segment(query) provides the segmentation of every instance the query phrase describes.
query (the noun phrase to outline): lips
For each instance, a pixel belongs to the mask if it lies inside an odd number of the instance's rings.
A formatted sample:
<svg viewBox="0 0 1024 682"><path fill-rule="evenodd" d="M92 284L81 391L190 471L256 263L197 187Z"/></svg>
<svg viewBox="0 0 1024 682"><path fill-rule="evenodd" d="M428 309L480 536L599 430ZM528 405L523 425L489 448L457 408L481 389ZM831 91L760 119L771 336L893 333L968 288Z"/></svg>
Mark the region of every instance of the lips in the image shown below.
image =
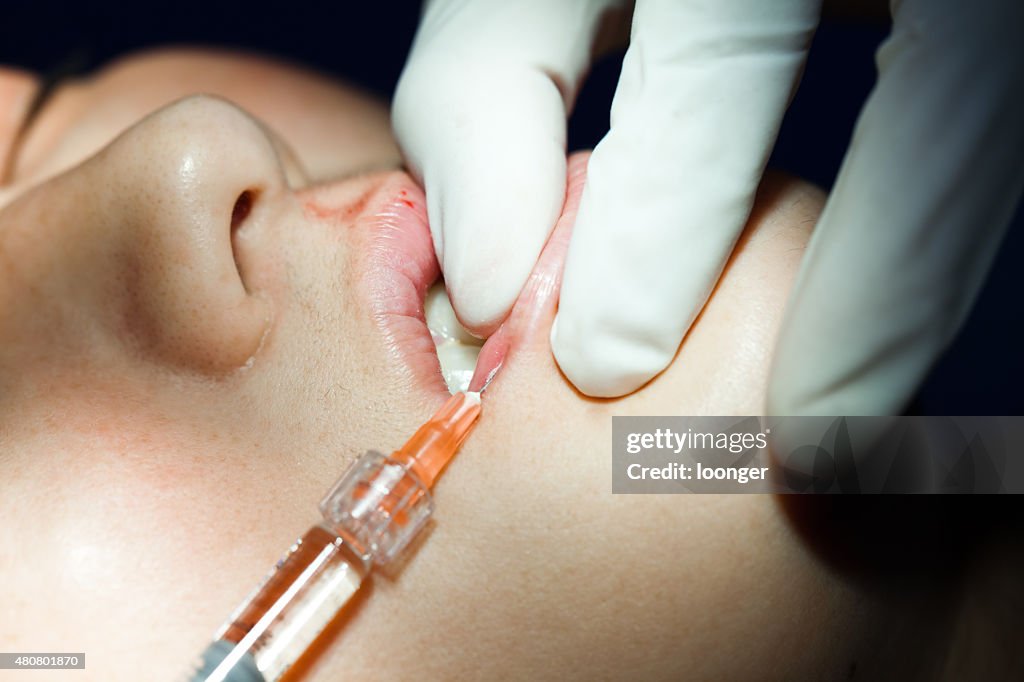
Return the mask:
<svg viewBox="0 0 1024 682"><path fill-rule="evenodd" d="M403 173L389 175L373 189L361 208L359 221L366 221L369 237L365 271L361 283L371 311L388 349L407 370L415 385L441 402L449 396L438 359L438 351L426 320L424 301L431 286L440 276L426 215L424 194L408 176ZM547 352L548 332L555 313L565 254L585 176L587 155L576 155L570 159L567 200L562 215L508 318L482 347L468 390L478 390L495 376L499 368L514 361L518 351L530 348Z"/></svg>
<svg viewBox="0 0 1024 682"><path fill-rule="evenodd" d="M436 288L431 291L431 315L437 328L433 335L427 321L425 302L432 285L439 280L440 274L425 210L426 202L422 191L406 174L393 174L375 188L357 220L364 223L368 233L365 267L361 283L375 322L382 333L388 350L408 373L414 385L439 400L447 399L450 391L445 379L466 382L465 369L442 368L438 355L465 361L469 355L475 356L479 348L470 348L448 312L442 312L448 304L445 295ZM486 357L491 366L500 363L504 353L495 354L499 344L492 343Z"/></svg>
<svg viewBox="0 0 1024 682"><path fill-rule="evenodd" d="M565 259L585 180L589 153L576 153L569 158L566 197L562 212L534 268L508 317L481 349L475 373L470 383L470 390L478 390L493 379L500 368L514 362L526 352L549 353L549 333L556 311Z"/></svg>

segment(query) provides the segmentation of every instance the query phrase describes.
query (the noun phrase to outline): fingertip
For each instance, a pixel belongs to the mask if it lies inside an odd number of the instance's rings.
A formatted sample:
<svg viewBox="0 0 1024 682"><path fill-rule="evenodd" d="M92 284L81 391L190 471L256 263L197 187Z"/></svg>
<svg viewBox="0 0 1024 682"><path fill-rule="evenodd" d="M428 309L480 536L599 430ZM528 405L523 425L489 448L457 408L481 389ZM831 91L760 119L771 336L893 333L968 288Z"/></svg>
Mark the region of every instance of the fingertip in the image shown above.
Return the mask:
<svg viewBox="0 0 1024 682"><path fill-rule="evenodd" d="M508 316L537 258L533 250L512 240L494 241L491 236L475 233L472 244L466 245L449 243L449 248L442 259L441 268L444 273L444 283L460 324L476 337L485 338L495 333Z"/></svg>
<svg viewBox="0 0 1024 682"><path fill-rule="evenodd" d="M612 398L624 396L641 388L667 367L672 358L650 344L637 343L632 339L620 337L614 334L589 332L582 325L560 312L555 318L550 335L552 351L559 368L570 382L584 395L599 398Z"/></svg>
<svg viewBox="0 0 1024 682"><path fill-rule="evenodd" d="M514 169L511 163L484 175L465 172L439 176L435 195L430 197L428 180L428 203L432 206L431 222L440 263L453 307L461 323L473 333L482 336L491 335L507 317L537 262L558 218L565 194L565 158L560 151L541 149L526 168ZM487 168L482 158L475 168Z"/></svg>
<svg viewBox="0 0 1024 682"><path fill-rule="evenodd" d="M451 268L445 274L446 286L452 306L461 325L474 335L484 339L493 334L507 317L525 281L525 276L520 282L517 277L502 276L496 271L482 265L471 263L464 267Z"/></svg>

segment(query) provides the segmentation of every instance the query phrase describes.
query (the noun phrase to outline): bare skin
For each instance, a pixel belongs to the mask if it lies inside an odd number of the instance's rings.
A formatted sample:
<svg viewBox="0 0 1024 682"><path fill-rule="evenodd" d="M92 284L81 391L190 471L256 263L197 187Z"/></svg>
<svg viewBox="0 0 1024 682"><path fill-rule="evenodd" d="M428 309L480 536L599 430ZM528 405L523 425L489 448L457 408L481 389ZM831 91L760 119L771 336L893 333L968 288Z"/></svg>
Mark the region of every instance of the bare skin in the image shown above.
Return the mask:
<svg viewBox="0 0 1024 682"><path fill-rule="evenodd" d="M19 145L15 126L0 127L11 173L0 191L0 571L0 650L86 651L89 666L82 680L176 679L277 556L315 519L315 503L340 471L364 449L393 450L438 405L438 386L422 377L374 318L371 287L380 245L372 224L401 198L416 216L423 213L423 194L401 169L382 104L346 86L265 60L214 53L174 51L138 56L58 91ZM771 496L612 496L609 465L612 414L761 414L775 333L800 256L823 201L818 189L775 175L766 182L744 238L706 309L667 372L639 393L614 401L585 400L559 373L546 344L556 301L548 295L520 301L517 346L486 397L482 422L438 486L436 524L396 577L375 579L298 671L307 680L329 680L346 673L377 679L605 679L680 680L845 679L852 667L866 679L927 675L930 648L947 636L944 607L920 608L934 587L924 579L896 595L836 570L809 549ZM0 74L0 104L13 113L35 83L29 75ZM562 226L570 227L586 157L575 157ZM231 227L240 194L254 190L252 209ZM557 272L560 244L552 243L545 257Z"/></svg>

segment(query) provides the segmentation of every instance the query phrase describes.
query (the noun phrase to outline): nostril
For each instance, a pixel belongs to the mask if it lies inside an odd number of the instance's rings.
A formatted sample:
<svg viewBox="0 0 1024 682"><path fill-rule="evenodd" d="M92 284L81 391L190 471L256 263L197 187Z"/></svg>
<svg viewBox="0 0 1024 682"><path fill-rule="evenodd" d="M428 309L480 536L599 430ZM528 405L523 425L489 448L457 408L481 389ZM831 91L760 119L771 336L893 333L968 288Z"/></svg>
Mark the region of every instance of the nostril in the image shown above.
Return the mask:
<svg viewBox="0 0 1024 682"><path fill-rule="evenodd" d="M231 241L232 253L236 269L242 281L243 286L248 293L249 291L244 270L239 257L239 248L238 237L239 230L251 213L258 194L258 190L247 189L238 195L232 210L231 221Z"/></svg>
<svg viewBox="0 0 1024 682"><path fill-rule="evenodd" d="M231 222L231 229L233 234L238 229L250 214L255 200L256 190L247 189L240 194L236 200L232 211Z"/></svg>

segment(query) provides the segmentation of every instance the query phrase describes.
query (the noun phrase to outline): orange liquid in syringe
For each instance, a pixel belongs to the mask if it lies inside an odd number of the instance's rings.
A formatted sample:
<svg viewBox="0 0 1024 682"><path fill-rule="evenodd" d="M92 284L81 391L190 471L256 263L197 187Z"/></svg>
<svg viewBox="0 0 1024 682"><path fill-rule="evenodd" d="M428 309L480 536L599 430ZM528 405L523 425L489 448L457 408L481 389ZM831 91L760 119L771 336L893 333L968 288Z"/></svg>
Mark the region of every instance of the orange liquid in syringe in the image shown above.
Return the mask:
<svg viewBox="0 0 1024 682"><path fill-rule="evenodd" d="M360 585L368 570L363 561L334 533L319 525L310 528L280 561L264 583L238 611L220 634L218 638L242 645L254 658L258 667L268 679L277 679L309 645ZM302 614L301 624L292 617L297 614ZM321 621L310 628L311 621ZM309 637L309 642L297 641Z"/></svg>

